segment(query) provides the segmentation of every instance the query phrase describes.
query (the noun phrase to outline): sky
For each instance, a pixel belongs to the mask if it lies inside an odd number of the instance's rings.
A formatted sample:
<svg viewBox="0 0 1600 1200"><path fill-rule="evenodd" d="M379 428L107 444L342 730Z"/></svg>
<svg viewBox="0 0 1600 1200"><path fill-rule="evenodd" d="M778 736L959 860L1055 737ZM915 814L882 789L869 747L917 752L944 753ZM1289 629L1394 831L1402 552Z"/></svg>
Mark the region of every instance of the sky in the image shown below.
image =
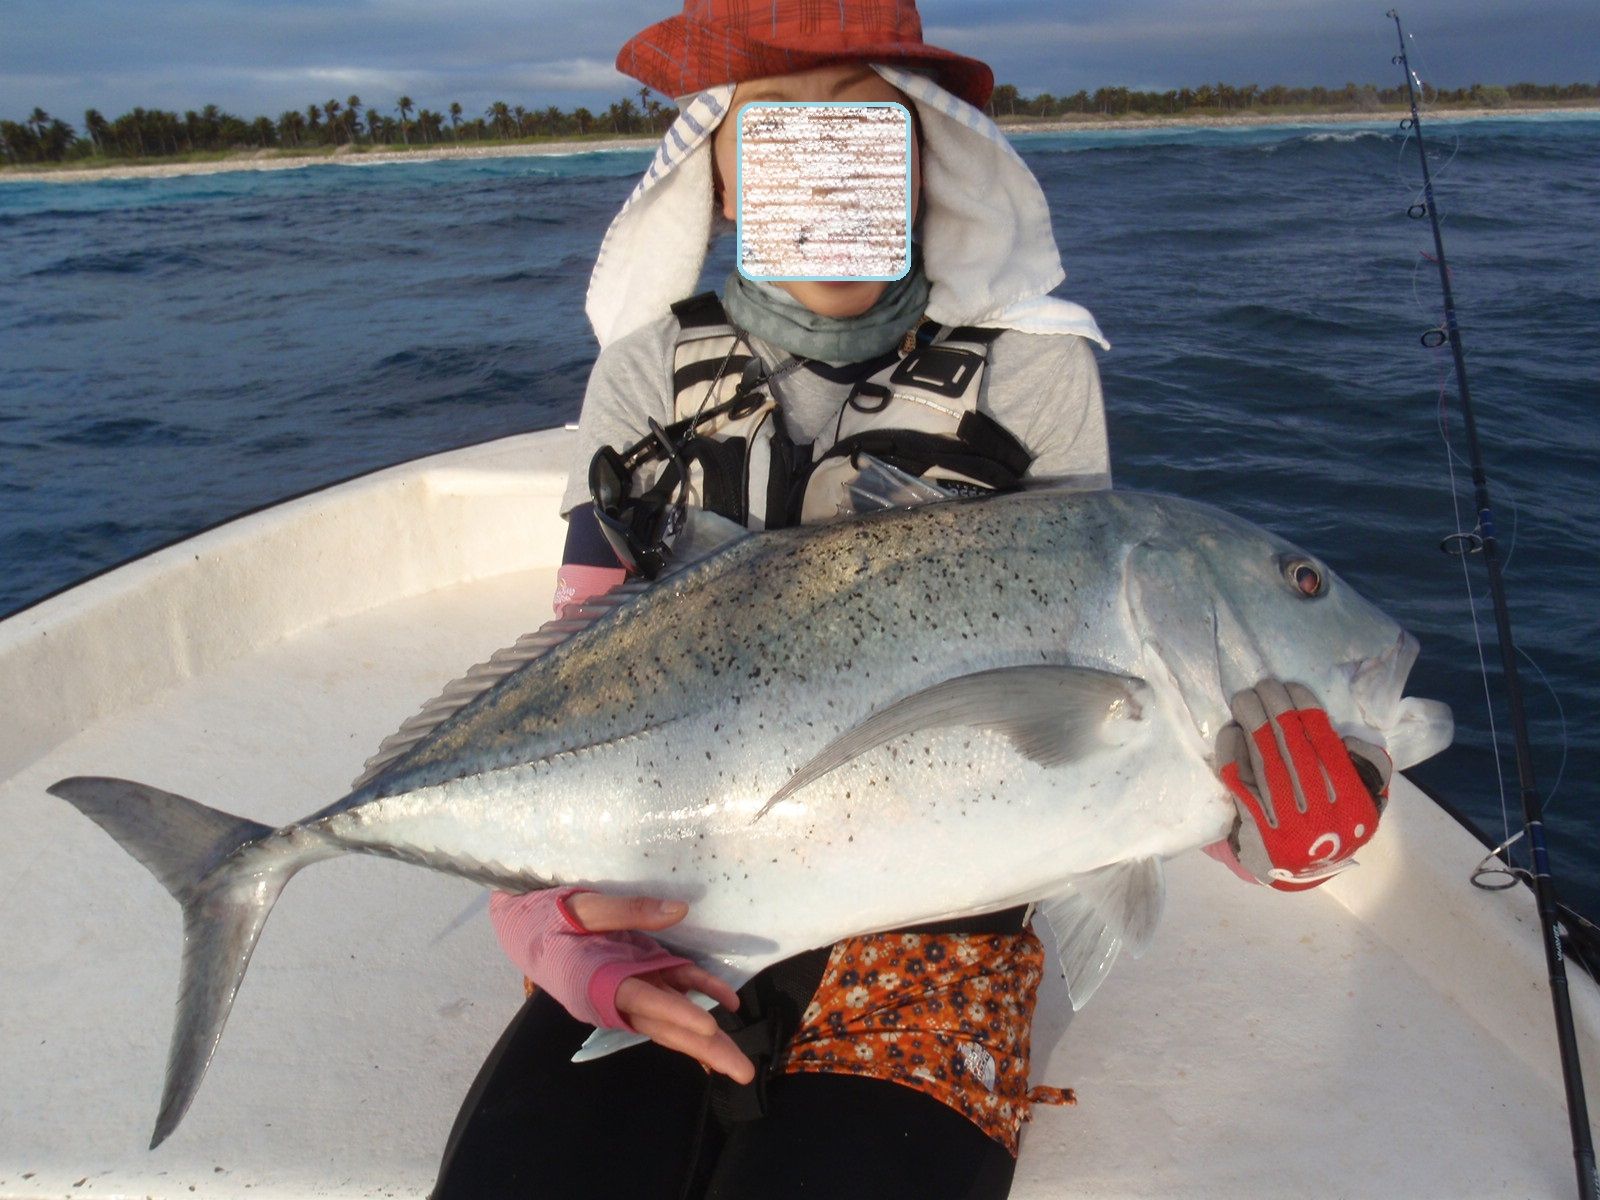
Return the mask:
<svg viewBox="0 0 1600 1200"><path fill-rule="evenodd" d="M531 108L586 106L597 112L640 87L613 68L617 50L635 31L682 11L681 0L186 0L0 0L0 118L22 120L37 106L79 125L86 107L113 117L135 106L182 111L212 103L246 118L358 94L367 105L391 111L400 95L442 111L454 100L476 115L497 99ZM1401 80L1390 59L1398 46L1382 0L1233 0L1226 7L1189 0L1123 0L1114 4L1061 0L920 0L926 41L983 59L1026 96L1116 86L1156 91L1208 82L1341 86L1348 81L1392 86ZM1600 82L1600 4L1593 0L1401 0L1401 15L1413 40L1413 64L1427 81L1449 88L1477 82Z"/></svg>

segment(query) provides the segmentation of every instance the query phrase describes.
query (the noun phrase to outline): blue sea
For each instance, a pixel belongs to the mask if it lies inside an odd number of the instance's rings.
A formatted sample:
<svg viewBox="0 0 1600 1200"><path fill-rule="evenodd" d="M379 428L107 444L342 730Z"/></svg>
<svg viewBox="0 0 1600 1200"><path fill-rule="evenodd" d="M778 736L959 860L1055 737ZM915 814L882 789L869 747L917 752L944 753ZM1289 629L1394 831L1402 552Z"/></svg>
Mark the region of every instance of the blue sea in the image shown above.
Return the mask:
<svg viewBox="0 0 1600 1200"><path fill-rule="evenodd" d="M0 614L18 609L85 576L234 514L382 465L575 418L595 349L582 309L589 268L607 225L649 160L644 150L64 184L0 183ZM1411 691L1449 701L1459 721L1458 745L1414 774L1498 839L1503 813L1468 589L1486 640L1493 634L1484 573L1438 549L1471 504L1467 481L1459 417L1440 414L1449 361L1417 340L1442 318L1427 223L1406 218L1420 181L1414 148L1391 124L1024 135L1016 144L1047 192L1070 277L1059 293L1090 306L1115 345L1102 361L1117 482L1208 499L1270 526L1320 554L1423 639ZM1600 207L1600 118L1562 116L1430 123L1436 183L1499 526L1554 856L1565 897L1593 916L1600 908ZM1519 818L1492 639L1487 653L1513 830ZM729 238L708 263L704 286L719 286L732 264Z"/></svg>

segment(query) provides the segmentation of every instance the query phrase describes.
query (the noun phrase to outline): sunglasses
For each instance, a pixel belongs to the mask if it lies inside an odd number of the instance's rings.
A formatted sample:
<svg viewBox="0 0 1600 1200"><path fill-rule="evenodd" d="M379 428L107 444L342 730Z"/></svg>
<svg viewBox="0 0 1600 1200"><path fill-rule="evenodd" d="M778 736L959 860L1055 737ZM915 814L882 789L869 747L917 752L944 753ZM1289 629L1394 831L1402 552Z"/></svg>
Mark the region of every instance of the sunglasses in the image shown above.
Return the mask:
<svg viewBox="0 0 1600 1200"><path fill-rule="evenodd" d="M605 445L592 458L589 469L589 486L599 527L625 570L654 580L668 561L672 545L685 522L688 473L679 439L686 443L693 430L673 432L650 419L651 436L622 454ZM641 465L660 456L668 463L656 485L638 497L629 496L632 478Z"/></svg>

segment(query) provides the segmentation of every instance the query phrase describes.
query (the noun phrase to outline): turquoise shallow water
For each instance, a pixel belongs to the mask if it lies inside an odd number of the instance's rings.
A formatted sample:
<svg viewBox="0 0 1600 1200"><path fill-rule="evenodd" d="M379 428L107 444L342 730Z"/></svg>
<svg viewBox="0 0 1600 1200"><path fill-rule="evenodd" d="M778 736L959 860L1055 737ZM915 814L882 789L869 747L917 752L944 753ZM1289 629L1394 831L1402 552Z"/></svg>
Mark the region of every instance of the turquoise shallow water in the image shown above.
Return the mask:
<svg viewBox="0 0 1600 1200"><path fill-rule="evenodd" d="M375 466L574 417L594 353L581 302L598 240L649 159L643 151L0 188L0 613L16 609L83 576L238 512ZM1393 126L1319 126L1030 135L1017 142L1049 196L1070 278L1060 292L1093 308L1115 346L1102 360L1118 483L1206 498L1269 525L1320 554L1424 640L1411 690L1451 702L1460 723L1459 745L1416 773L1488 829L1502 827L1492 750L1461 566L1436 548L1454 521L1438 399L1447 361L1419 347L1416 335L1438 321L1438 284L1417 252L1430 246L1425 223L1406 220L1417 171ZM1600 119L1565 117L1433 124L1438 189L1508 569L1542 780L1554 783L1550 837L1568 897L1600 914L1600 666L1600 152ZM707 265L706 286L717 286L731 265L731 239ZM1487 636L1486 584L1472 575Z"/></svg>

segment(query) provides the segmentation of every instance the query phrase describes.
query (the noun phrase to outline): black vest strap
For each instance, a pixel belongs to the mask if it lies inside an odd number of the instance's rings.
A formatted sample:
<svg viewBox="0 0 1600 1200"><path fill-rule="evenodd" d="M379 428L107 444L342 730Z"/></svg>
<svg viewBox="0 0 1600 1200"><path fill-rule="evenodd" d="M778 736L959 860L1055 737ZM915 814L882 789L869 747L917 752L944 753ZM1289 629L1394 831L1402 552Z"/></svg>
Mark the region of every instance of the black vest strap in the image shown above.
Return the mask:
<svg viewBox="0 0 1600 1200"><path fill-rule="evenodd" d="M989 415L976 409L965 414L957 429L957 437L978 452L991 458L1021 478L1033 461L1033 455L1003 426Z"/></svg>
<svg viewBox="0 0 1600 1200"><path fill-rule="evenodd" d="M726 324L727 320L721 301L715 291L706 291L671 304L671 310L678 318L681 328L687 329Z"/></svg>
<svg viewBox="0 0 1600 1200"><path fill-rule="evenodd" d="M1004 330L1000 328L989 328L973 326L963 326L952 329L945 341L973 342L987 346L995 340Z"/></svg>
<svg viewBox="0 0 1600 1200"><path fill-rule="evenodd" d="M702 469L702 503L705 510L723 515L738 524L745 524L747 517L744 472L746 445L745 439L718 439L695 436L680 451L685 461L698 461Z"/></svg>
<svg viewBox="0 0 1600 1200"><path fill-rule="evenodd" d="M961 438L906 430L871 430L841 440L830 449L829 457L866 453L913 475L922 475L935 465L977 481L992 490L1011 490L1019 484L1030 458L1024 453L1022 471L1016 470L985 453L979 453L972 444Z"/></svg>
<svg viewBox="0 0 1600 1200"><path fill-rule="evenodd" d="M711 382L721 377L740 378L746 366L754 360L748 355L732 354L722 358L713 357L687 364L673 374L674 394L680 393L686 388L695 384Z"/></svg>

